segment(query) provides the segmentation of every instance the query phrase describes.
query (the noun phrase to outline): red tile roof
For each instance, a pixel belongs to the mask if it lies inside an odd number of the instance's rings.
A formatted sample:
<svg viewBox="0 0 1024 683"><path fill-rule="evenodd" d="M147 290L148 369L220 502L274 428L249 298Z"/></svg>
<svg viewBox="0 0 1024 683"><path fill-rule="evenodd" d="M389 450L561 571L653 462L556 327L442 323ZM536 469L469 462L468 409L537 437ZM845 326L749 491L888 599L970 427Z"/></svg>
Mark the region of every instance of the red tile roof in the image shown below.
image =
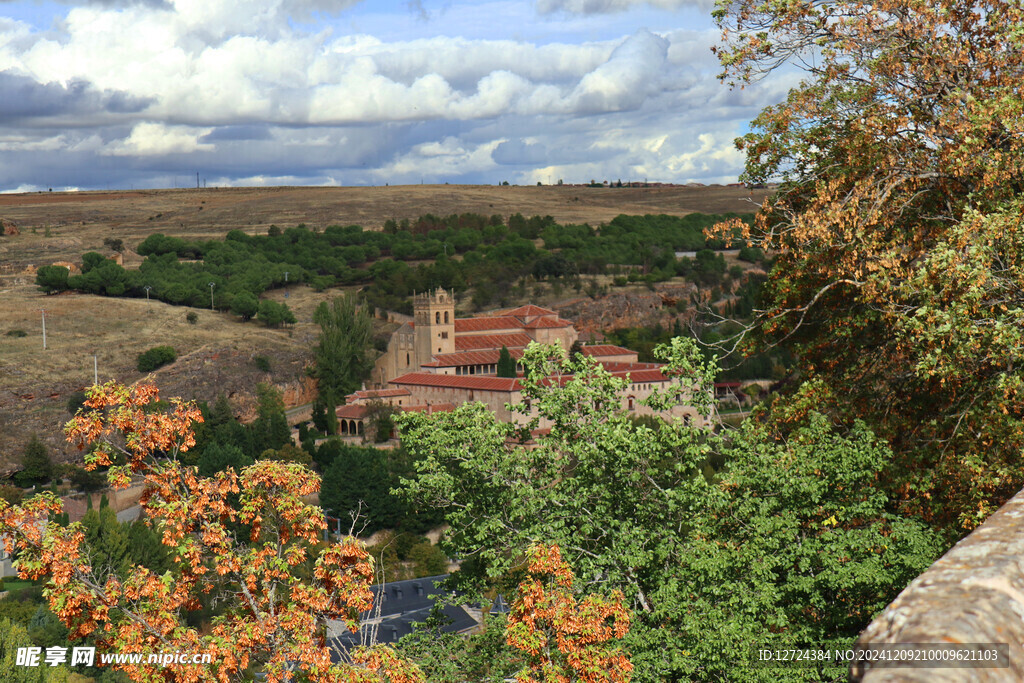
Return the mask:
<svg viewBox="0 0 1024 683"><path fill-rule="evenodd" d="M571 327L573 323L557 317L543 317L523 325L524 329L557 328Z"/></svg>
<svg viewBox="0 0 1024 683"><path fill-rule="evenodd" d="M460 318L455 319L454 324L456 333L476 332L492 330L518 330L523 329L523 323L516 318L507 316L500 316L502 317Z"/></svg>
<svg viewBox="0 0 1024 683"><path fill-rule="evenodd" d="M409 391L402 389L384 389L380 390L362 390L354 392L346 397L347 401L366 399L384 398L410 395Z"/></svg>
<svg viewBox="0 0 1024 683"><path fill-rule="evenodd" d="M452 367L470 365L497 364L500 354L500 348L447 354L436 354L433 361L425 363L421 367ZM524 352L520 349L510 349L509 353L515 359L520 358Z"/></svg>
<svg viewBox="0 0 1024 683"><path fill-rule="evenodd" d="M542 308L532 304L529 304L504 312L504 315L509 316L514 316L520 318L551 315L557 315L557 312L549 309Z"/></svg>
<svg viewBox="0 0 1024 683"><path fill-rule="evenodd" d="M429 373L409 373L391 380L390 384L401 385L425 386L511 392L521 389L518 380L510 378L501 378L476 375L441 375Z"/></svg>
<svg viewBox="0 0 1024 683"><path fill-rule="evenodd" d="M668 382L672 379L661 372L660 368L650 370L637 370L629 372L617 372L611 373L615 376L624 378L628 375L630 379L631 383L651 383Z"/></svg>
<svg viewBox="0 0 1024 683"><path fill-rule="evenodd" d="M601 358L602 357L624 355L636 355L637 352L624 347L613 345L585 345L581 347L581 351L585 356Z"/></svg>
<svg viewBox="0 0 1024 683"><path fill-rule="evenodd" d="M336 414L338 418L345 419L360 419L364 418L368 409L367 405L357 404L351 404L342 406L336 408Z"/></svg>
<svg viewBox="0 0 1024 683"><path fill-rule="evenodd" d="M524 333L515 334L471 335L456 336L454 341L457 352L490 349L500 349L503 345L510 349L517 348L525 348L532 341L530 337Z"/></svg>

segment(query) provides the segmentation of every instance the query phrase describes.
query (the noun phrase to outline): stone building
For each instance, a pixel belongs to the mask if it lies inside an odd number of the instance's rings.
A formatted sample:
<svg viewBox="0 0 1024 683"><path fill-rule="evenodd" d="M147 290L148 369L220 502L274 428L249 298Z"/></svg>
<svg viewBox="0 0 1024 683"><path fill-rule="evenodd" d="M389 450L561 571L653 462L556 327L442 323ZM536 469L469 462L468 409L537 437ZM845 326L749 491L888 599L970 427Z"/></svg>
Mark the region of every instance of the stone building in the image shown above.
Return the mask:
<svg viewBox="0 0 1024 683"><path fill-rule="evenodd" d="M372 389L356 392L346 397L346 405L337 408L344 435L359 436L365 433L364 422L369 404L380 402L404 411L446 411L467 402L484 402L501 420L523 422L529 417L508 410L507 405L524 403L520 379L497 377L498 360L503 346L516 361L531 342L559 345L568 350L578 341L578 334L572 323L559 317L557 312L533 305L522 306L490 316L454 318L454 299L447 291L439 290L415 297L413 320L405 323L393 333L387 350L376 364ZM599 362L609 373L629 381L620 396L622 410L638 415L655 414L642 402L656 391L675 392L677 404L661 416L681 418L702 425L704 420L690 404L689 388L662 374L660 364L639 362L636 351L613 345L581 345L578 350ZM549 426L542 421L538 426L542 430Z"/></svg>
<svg viewBox="0 0 1024 683"><path fill-rule="evenodd" d="M557 343L567 350L578 340L578 334L571 322L561 319L555 311L529 305L506 311L498 315L469 318L455 318L453 296L441 288L435 292L417 295L414 299L414 321L404 323L393 334L386 351L377 362L371 380L373 388L387 388L393 378L409 373L440 367L452 368L450 374L495 374L499 350L504 346L517 357L530 342ZM475 352L485 354L471 359L463 354Z"/></svg>

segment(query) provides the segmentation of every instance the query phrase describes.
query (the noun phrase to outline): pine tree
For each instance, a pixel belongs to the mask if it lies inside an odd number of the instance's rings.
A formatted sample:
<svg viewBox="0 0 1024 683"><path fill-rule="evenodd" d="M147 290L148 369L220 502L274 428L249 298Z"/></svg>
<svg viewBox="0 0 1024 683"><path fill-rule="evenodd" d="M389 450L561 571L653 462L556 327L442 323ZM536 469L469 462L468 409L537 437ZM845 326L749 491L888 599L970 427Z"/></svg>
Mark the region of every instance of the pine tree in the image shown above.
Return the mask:
<svg viewBox="0 0 1024 683"><path fill-rule="evenodd" d="M18 473L18 482L23 485L45 482L52 478L53 468L51 459L46 447L34 433L27 446L21 461L22 471Z"/></svg>
<svg viewBox="0 0 1024 683"><path fill-rule="evenodd" d="M498 377L511 378L516 378L516 364L509 351L506 346L502 346L497 365L497 369L496 373Z"/></svg>

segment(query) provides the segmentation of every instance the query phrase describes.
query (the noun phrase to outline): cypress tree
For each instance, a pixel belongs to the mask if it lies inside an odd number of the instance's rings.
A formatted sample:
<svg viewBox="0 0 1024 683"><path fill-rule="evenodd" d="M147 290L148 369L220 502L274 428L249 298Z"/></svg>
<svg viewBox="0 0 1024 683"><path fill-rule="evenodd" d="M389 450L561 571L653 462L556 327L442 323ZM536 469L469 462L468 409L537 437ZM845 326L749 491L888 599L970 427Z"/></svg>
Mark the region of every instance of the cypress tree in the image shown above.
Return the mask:
<svg viewBox="0 0 1024 683"><path fill-rule="evenodd" d="M516 378L516 364L506 346L503 346L499 356L496 373L498 377L511 378Z"/></svg>

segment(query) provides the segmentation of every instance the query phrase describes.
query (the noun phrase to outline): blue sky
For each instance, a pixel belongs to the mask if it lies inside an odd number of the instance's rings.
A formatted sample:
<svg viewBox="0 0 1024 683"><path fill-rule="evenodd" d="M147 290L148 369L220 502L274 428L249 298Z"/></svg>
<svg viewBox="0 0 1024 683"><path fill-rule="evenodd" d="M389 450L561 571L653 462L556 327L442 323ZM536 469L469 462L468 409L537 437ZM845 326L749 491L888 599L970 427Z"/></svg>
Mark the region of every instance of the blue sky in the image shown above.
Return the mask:
<svg viewBox="0 0 1024 683"><path fill-rule="evenodd" d="M633 179L710 183L735 181L743 162L732 141L763 106L782 100L789 84L780 76L734 92L717 82L718 67L710 49L719 36L710 18L710 0L382 0L107 0L44 2L0 2L0 191L81 188L171 187L198 172L211 185L373 185L413 183L516 183Z"/></svg>

